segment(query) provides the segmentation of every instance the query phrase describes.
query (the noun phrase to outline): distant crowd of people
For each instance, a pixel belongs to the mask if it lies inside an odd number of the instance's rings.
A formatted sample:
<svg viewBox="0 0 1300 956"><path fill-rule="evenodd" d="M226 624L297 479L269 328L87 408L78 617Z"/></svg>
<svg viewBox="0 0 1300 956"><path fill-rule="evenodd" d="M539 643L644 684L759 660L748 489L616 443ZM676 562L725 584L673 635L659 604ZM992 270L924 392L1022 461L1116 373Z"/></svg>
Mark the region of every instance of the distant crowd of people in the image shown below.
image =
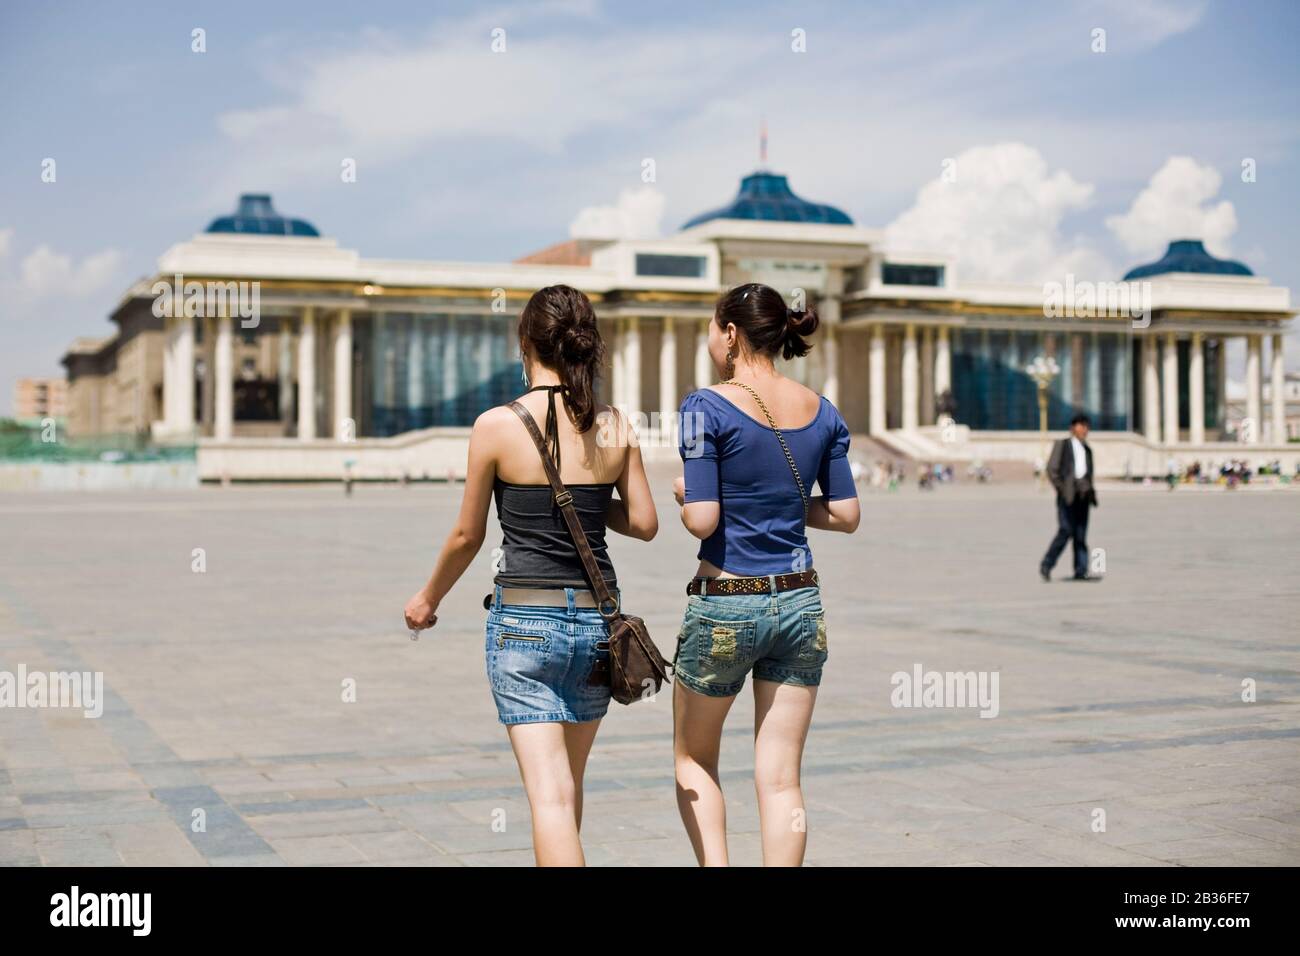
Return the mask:
<svg viewBox="0 0 1300 956"><path fill-rule="evenodd" d="M908 481L908 464L900 460L873 460L869 467L860 459L854 458L849 464L855 484L866 484L873 488L895 491ZM931 490L938 485L955 482L956 473L952 464L944 463L917 462L914 466L917 485L920 489ZM988 483L992 478L992 470L978 459L967 465L964 474L966 479L980 483Z"/></svg>
<svg viewBox="0 0 1300 956"><path fill-rule="evenodd" d="M1281 461L1276 459L1253 468L1245 459L1229 459L1222 461L1211 461L1207 466L1196 460L1183 466L1177 459L1171 457L1166 463L1164 480L1171 491L1179 484L1218 484L1230 488L1249 483L1253 477L1273 476L1288 480L1292 477L1300 478L1300 464L1296 469L1295 474L1290 476L1284 474Z"/></svg>

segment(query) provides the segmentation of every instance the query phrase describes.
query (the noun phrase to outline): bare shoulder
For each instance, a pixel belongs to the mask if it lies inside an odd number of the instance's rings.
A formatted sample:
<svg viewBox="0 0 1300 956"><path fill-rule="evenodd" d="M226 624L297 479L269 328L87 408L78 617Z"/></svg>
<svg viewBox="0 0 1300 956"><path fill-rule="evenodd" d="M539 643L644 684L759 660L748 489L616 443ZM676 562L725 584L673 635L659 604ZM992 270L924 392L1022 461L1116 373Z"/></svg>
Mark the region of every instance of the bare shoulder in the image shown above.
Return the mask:
<svg viewBox="0 0 1300 956"><path fill-rule="evenodd" d="M596 403L594 407L594 433L597 447L605 449L624 449L630 444L631 423L627 415L614 406Z"/></svg>
<svg viewBox="0 0 1300 956"><path fill-rule="evenodd" d="M798 398L807 404L820 404L822 395L805 385L791 379L787 379L793 395L798 396Z"/></svg>
<svg viewBox="0 0 1300 956"><path fill-rule="evenodd" d="M504 435L510 434L509 430L518 427L520 423L516 414L507 406L496 406L481 413L476 419L472 428L472 438L482 441L494 441Z"/></svg>

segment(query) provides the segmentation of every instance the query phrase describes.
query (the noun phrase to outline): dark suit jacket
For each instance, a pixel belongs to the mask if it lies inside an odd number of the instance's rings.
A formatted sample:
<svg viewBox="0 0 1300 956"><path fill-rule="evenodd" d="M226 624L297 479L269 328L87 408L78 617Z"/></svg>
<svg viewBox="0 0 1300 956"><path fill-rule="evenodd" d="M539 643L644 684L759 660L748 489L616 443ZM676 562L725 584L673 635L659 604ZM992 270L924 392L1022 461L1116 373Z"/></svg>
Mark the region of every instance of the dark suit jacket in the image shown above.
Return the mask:
<svg viewBox="0 0 1300 956"><path fill-rule="evenodd" d="M1083 443L1087 462L1086 476L1082 479L1075 478L1075 466L1072 440L1068 437L1055 442L1047 467L1048 477L1060 497L1067 505L1072 505L1081 495L1091 506L1096 506L1097 500L1093 485L1094 477L1092 448L1085 442Z"/></svg>

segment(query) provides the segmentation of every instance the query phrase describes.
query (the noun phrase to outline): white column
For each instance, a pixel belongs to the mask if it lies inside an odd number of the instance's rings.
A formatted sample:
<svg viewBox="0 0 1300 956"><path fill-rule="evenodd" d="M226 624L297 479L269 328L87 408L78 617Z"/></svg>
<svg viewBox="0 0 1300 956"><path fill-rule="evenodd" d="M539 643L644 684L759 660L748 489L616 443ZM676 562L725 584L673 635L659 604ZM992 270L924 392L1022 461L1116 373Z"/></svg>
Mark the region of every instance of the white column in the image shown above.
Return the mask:
<svg viewBox="0 0 1300 956"><path fill-rule="evenodd" d="M420 315L413 315L410 334L407 341L407 387L405 399L408 409L417 409L425 404L424 389L424 370L425 364L424 351L425 337Z"/></svg>
<svg viewBox="0 0 1300 956"><path fill-rule="evenodd" d="M902 401L903 405L901 419L902 428L906 430L915 430L918 426L919 390L919 367L915 325L910 323L905 326L902 359Z"/></svg>
<svg viewBox="0 0 1300 956"><path fill-rule="evenodd" d="M625 409L627 405L626 396L627 392L626 367L624 320L620 317L613 320L612 341L612 368L611 399L612 403L616 408Z"/></svg>
<svg viewBox="0 0 1300 956"><path fill-rule="evenodd" d="M215 320L205 315L196 320L203 323L203 359L204 371L201 400L201 432L208 435L215 434Z"/></svg>
<svg viewBox="0 0 1300 956"><path fill-rule="evenodd" d="M1216 414L1220 436L1226 431L1227 407L1226 397L1227 379L1227 358L1226 337L1221 336L1217 338L1216 359L1216 391L1212 399L1215 403Z"/></svg>
<svg viewBox="0 0 1300 956"><path fill-rule="evenodd" d="M833 405L838 405L839 399L839 352L838 345L839 325L829 325L825 327L823 347L824 351L823 358L825 369L822 393Z"/></svg>
<svg viewBox="0 0 1300 956"><path fill-rule="evenodd" d="M214 435L217 440L229 440L233 435L233 343L232 320L229 314L221 314L216 319L215 363L215 420Z"/></svg>
<svg viewBox="0 0 1300 956"><path fill-rule="evenodd" d="M1193 445L1202 445L1205 439L1204 344L1203 333L1195 332L1191 334L1189 360L1189 424L1190 428L1189 439Z"/></svg>
<svg viewBox="0 0 1300 956"><path fill-rule="evenodd" d="M1160 403L1159 380L1156 355L1157 341L1153 335L1147 334L1142 337L1141 351L1143 382L1143 427L1144 435L1148 442L1158 444L1160 440Z"/></svg>
<svg viewBox="0 0 1300 956"><path fill-rule="evenodd" d="M478 373L479 380L485 383L491 380L494 368L493 353L494 338L491 330L485 321L480 324L479 337L477 345ZM418 327L418 322L413 325L412 335L414 336Z"/></svg>
<svg viewBox="0 0 1300 956"><path fill-rule="evenodd" d="M1272 429L1271 442L1276 445L1287 441L1285 409L1285 380L1283 334L1275 333L1272 338L1271 355L1271 395Z"/></svg>
<svg viewBox="0 0 1300 956"><path fill-rule="evenodd" d="M886 430L886 379L885 343L882 324L872 325L869 353L869 433L874 434L883 434Z"/></svg>
<svg viewBox="0 0 1300 956"><path fill-rule="evenodd" d="M638 317L632 316L627 319L626 337L624 359L627 384L627 406L631 414L638 414L641 410L641 337Z"/></svg>
<svg viewBox="0 0 1300 956"><path fill-rule="evenodd" d="M677 408L677 349L673 317L665 316L662 320L662 332L660 341L659 364L659 408L661 433L669 436L675 434L674 427Z"/></svg>
<svg viewBox="0 0 1300 956"><path fill-rule="evenodd" d="M694 388L698 390L713 384L715 373L714 367L708 351L708 340L709 322L714 321L710 319L700 324L696 333L694 369Z"/></svg>
<svg viewBox="0 0 1300 956"><path fill-rule="evenodd" d="M170 433L179 429L179 418L177 405L178 393L176 352L177 340L177 317L169 315L163 315L163 352L162 356L163 392L160 412L164 431ZM176 307L183 309L183 303Z"/></svg>
<svg viewBox="0 0 1300 956"><path fill-rule="evenodd" d="M952 389L951 374L950 329L946 326L940 326L937 330L937 337L935 353L934 386L936 397Z"/></svg>
<svg viewBox="0 0 1300 956"><path fill-rule="evenodd" d="M337 440L355 437L355 428L352 422L352 327L350 310L340 310L335 320L333 334L333 396L334 400L332 433Z"/></svg>
<svg viewBox="0 0 1300 956"><path fill-rule="evenodd" d="M1262 428L1261 413L1261 361L1262 337L1257 334L1251 334L1246 336L1247 342L1246 379L1247 397L1246 417L1249 421L1247 439L1249 443L1259 443Z"/></svg>
<svg viewBox="0 0 1300 956"><path fill-rule="evenodd" d="M313 307L307 305L302 312L299 340L297 388L298 400L298 439L309 440L316 438L315 394L316 390L316 333L315 311Z"/></svg>
<svg viewBox="0 0 1300 956"><path fill-rule="evenodd" d="M460 331L457 316L453 315L448 318L446 334L444 340L442 362L442 401L449 404L456 398L460 387L459 382Z"/></svg>
<svg viewBox="0 0 1300 956"><path fill-rule="evenodd" d="M841 319L841 298L844 282L844 268L837 266L830 266L827 271L825 291L818 303L818 310L824 332L823 351L821 357L823 374L822 393L832 404L838 404L839 374L838 338Z"/></svg>
<svg viewBox="0 0 1300 956"><path fill-rule="evenodd" d="M292 404L292 394L288 385L293 376L292 337L290 324L287 318L281 318L280 323L279 346L277 366L278 396L279 413L284 435L288 434Z"/></svg>
<svg viewBox="0 0 1300 956"><path fill-rule="evenodd" d="M165 314L162 318L162 406L160 410L162 417L162 432L173 432L177 426L177 415L175 415L175 318Z"/></svg>
<svg viewBox="0 0 1300 956"><path fill-rule="evenodd" d="M921 383L920 388L921 399L920 420L925 426L935 423L935 401L934 378L935 365L934 356L934 327L926 326L922 328L920 368Z"/></svg>
<svg viewBox="0 0 1300 956"><path fill-rule="evenodd" d="M174 348L174 368L173 377L177 394L175 410L177 428L186 435L193 433L195 422L195 345L194 316L184 315L176 320L176 334Z"/></svg>
<svg viewBox="0 0 1300 956"><path fill-rule="evenodd" d="M1164 418L1163 437L1166 444L1172 445L1178 443L1179 427L1179 395L1177 338L1175 333L1170 332L1165 337L1163 349L1163 410Z"/></svg>

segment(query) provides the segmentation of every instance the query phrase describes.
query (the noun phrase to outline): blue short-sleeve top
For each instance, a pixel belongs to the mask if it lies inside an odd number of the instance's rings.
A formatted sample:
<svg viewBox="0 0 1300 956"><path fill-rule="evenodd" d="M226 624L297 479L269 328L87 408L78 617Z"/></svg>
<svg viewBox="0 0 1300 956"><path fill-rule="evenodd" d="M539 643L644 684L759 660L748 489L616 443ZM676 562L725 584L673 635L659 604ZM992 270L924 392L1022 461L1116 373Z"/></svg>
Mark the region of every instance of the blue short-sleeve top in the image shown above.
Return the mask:
<svg viewBox="0 0 1300 956"><path fill-rule="evenodd" d="M684 463L685 502L719 501L721 514L717 528L700 546L698 557L729 573L746 576L780 574L812 568L812 558L805 532L803 506L797 485L779 440L767 423L756 420L715 390L701 389L688 395L681 406L680 453ZM835 405L823 397L814 419L805 426L781 430L809 496L814 498L813 481L828 501L857 497L856 488L848 462L849 432Z"/></svg>

